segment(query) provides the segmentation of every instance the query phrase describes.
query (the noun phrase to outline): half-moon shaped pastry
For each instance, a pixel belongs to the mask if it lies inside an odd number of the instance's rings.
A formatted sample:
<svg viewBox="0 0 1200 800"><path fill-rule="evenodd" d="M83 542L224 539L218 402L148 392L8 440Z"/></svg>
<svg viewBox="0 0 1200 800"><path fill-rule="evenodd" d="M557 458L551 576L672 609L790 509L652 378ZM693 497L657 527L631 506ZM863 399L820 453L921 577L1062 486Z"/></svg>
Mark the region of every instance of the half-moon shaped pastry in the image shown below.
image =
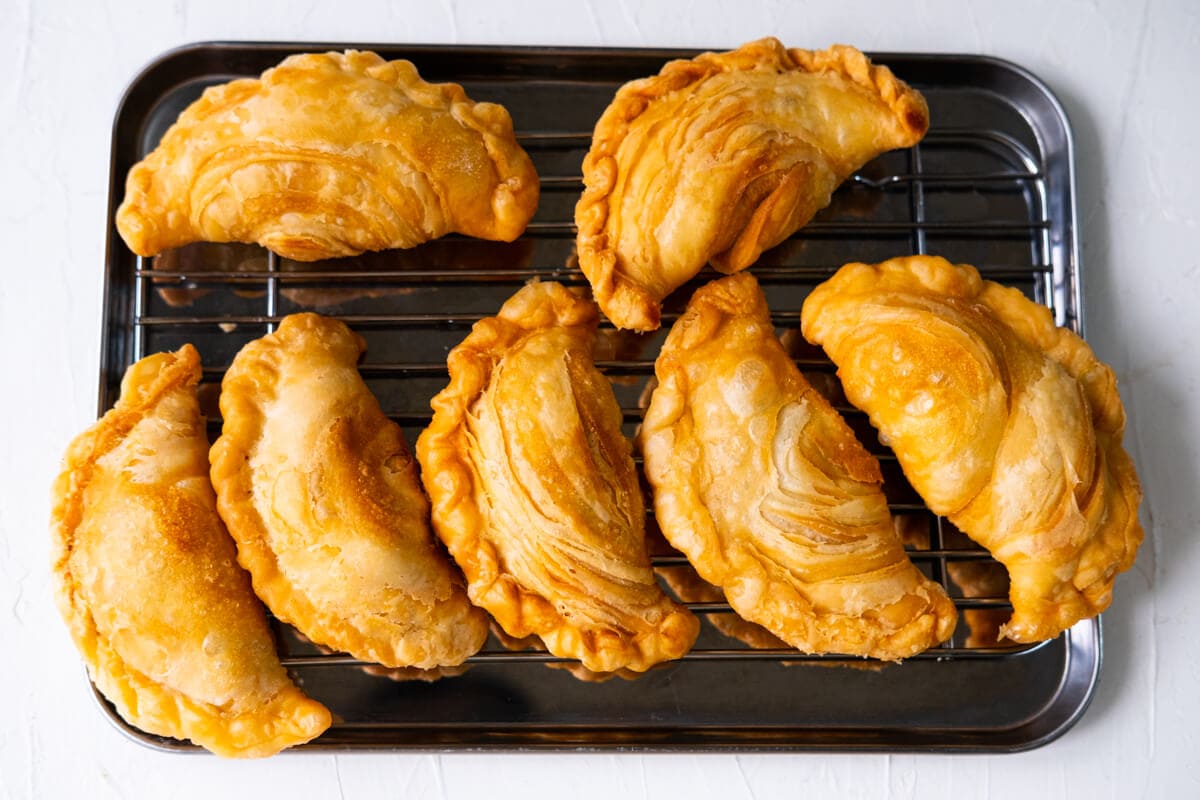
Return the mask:
<svg viewBox="0 0 1200 800"><path fill-rule="evenodd" d="M251 574L255 590L274 614L316 643L383 666L429 668L458 665L479 650L487 634L487 616L470 604L461 579L434 539L428 524L428 509L402 429L385 415L355 367L366 343L340 321L307 313L285 317L277 331L243 346L224 377L220 402L224 429L211 451L211 473L221 515L238 545L238 560Z"/></svg>
<svg viewBox="0 0 1200 800"><path fill-rule="evenodd" d="M660 300L710 263L721 272L734 273L752 264L763 251L783 241L829 203L833 190L863 164L885 151L917 144L928 128L928 109L922 96L852 47L838 45L824 51L788 50L775 38L766 38L725 53L706 53L694 59L671 61L658 75L624 84L598 122L583 167L585 190L575 210L579 265L590 281L601 310L619 327L648 331L660 326Z"/></svg>
<svg viewBox="0 0 1200 800"><path fill-rule="evenodd" d="M285 257L306 261L353 255L368 250L410 247L451 232L510 242L522 233L537 207L539 187L534 166L516 141L509 113L500 104L472 102L458 84L426 84L409 61L386 62L371 51L294 55L255 79L241 79L210 88L180 115L153 152L131 169L116 220L119 233L133 252L147 256L194 241L258 243Z"/></svg>
<svg viewBox="0 0 1200 800"><path fill-rule="evenodd" d="M955 627L956 611L940 586L923 576L907 557L888 510L877 461L863 448L839 414L805 380L777 338L764 297L752 275L742 274L715 281L698 290L668 336L655 367L658 382L640 432L645 471L654 493L656 515L665 538L686 556L702 579L722 589L735 612L795 647L809 653L841 653L899 661L949 638Z"/></svg>
<svg viewBox="0 0 1200 800"><path fill-rule="evenodd" d="M199 355L190 344L173 353L160 353L140 360L126 372L117 404L99 422L72 442L55 486L52 517L53 575L57 604L95 684L128 723L152 734L188 739L222 756L261 757L313 739L331 725L330 711L298 690L280 664L262 605L252 592L249 578L235 563L235 547L218 515L208 473L208 441L194 388L201 377Z"/></svg>
<svg viewBox="0 0 1200 800"><path fill-rule="evenodd" d="M698 619L666 596L656 582L646 549L643 501L629 441L621 434L622 415L609 382L593 365L592 351L598 318L596 305L553 282L528 284L505 303L496 317L481 320L448 357L450 384L433 399L434 419L416 443L424 482L432 501L434 528L467 577L471 599L488 611L510 637L521 639L535 633L554 655L579 659L588 670L607 673L626 668L640 672L660 662L684 656L698 634Z"/></svg>
<svg viewBox="0 0 1200 800"><path fill-rule="evenodd" d="M1025 298L1019 291L983 280L974 268L935 257L919 256L889 260L879 265L847 264L809 296L802 309L802 333L823 348L838 367L848 400L865 411L895 453L909 481L934 512L945 516L1008 567L1014 615L1000 633L1017 642L1032 642L1054 637L1077 621L1094 616L1110 604L1115 574L1130 567L1144 534L1136 518L1141 492L1134 467L1121 445L1125 419L1114 375L1075 333L1056 327L1049 310Z"/></svg>

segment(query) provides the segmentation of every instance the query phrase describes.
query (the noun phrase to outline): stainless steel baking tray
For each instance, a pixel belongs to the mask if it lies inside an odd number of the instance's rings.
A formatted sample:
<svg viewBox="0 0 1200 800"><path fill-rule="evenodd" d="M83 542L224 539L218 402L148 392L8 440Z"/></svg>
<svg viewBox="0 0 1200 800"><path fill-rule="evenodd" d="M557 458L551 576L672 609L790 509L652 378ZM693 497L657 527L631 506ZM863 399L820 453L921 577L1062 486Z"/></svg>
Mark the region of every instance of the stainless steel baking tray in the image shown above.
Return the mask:
<svg viewBox="0 0 1200 800"><path fill-rule="evenodd" d="M362 371L386 410L413 439L429 418L429 398L445 384L445 353L524 282L535 277L583 284L573 259L573 207L581 189L580 168L594 122L621 82L655 73L665 61L691 52L656 50L205 42L166 53L136 77L120 105L113 131L99 411L114 404L124 368L143 355L194 342L206 363L202 395L214 437L219 429L215 397L223 371L242 344L269 331L284 314L311 309L346 320L369 341ZM281 655L305 690L334 710L336 725L305 749L935 750L940 751L1012 751L1038 746L1060 735L1083 714L1100 665L1100 624L1089 620L1043 646L969 648L965 622L947 645L897 666L829 664L837 659L749 649L706 625L693 654L633 681L581 682L543 653L511 653L492 640L464 674L430 683L370 674L349 657L321 654L278 625ZM542 201L527 234L511 245L451 237L414 249L304 266L244 245L193 245L152 260L135 257L114 233L113 220L128 169L154 146L170 123L208 85L259 73L292 53L353 46L413 61L427 80L460 82L473 98L506 104L542 179ZM1081 330L1071 135L1060 104L1040 81L1012 63L975 56L878 53L873 56L923 92L931 105L932 129L920 146L883 155L846 183L812 224L764 256L754 269L767 291L780 332L794 331L806 292L844 262L927 252L966 262L1052 308L1059 323ZM928 535L913 548L913 560L948 588L961 610L1006 608L1004 595L968 598L948 576L948 564L987 560L986 554L924 508L860 412L841 408L882 460L892 507ZM601 366L612 378L631 434L640 418L639 399L665 331L643 337L608 332ZM141 742L166 750L191 750L189 744L147 735L124 724L101 698L114 722ZM832 369L819 350L796 351L801 369L830 378ZM669 297L664 318L668 325L707 273ZM727 605L693 604L701 615L728 611ZM679 557L663 551L657 564L679 563Z"/></svg>

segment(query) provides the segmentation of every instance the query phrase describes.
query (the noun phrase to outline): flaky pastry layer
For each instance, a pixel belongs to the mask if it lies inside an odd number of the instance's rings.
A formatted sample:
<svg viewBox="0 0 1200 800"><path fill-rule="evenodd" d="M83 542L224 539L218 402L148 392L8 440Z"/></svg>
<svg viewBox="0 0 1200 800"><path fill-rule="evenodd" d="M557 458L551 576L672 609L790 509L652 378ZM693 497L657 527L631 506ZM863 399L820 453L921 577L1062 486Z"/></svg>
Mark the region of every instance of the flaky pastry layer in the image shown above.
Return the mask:
<svg viewBox="0 0 1200 800"><path fill-rule="evenodd" d="M243 346L224 377L220 401L224 429L211 451L211 473L221 515L237 543L239 562L251 573L255 590L275 615L318 644L385 666L428 669L459 664L479 650L487 634L487 617L470 603L459 575L433 537L416 467L400 427L386 416L355 366L366 342L340 321L309 313L286 316L277 331Z"/></svg>
<svg viewBox="0 0 1200 800"><path fill-rule="evenodd" d="M852 47L837 45L821 52L786 48L772 37L723 53L705 53L694 59L670 61L658 74L622 86L596 125L591 147L583 163L585 190L575 209L579 262L604 313L619 327L650 331L660 326L660 300L710 263L727 274L741 270L806 223L829 202L833 190L855 170L884 151L916 144L928 129L928 109L922 96Z"/></svg>
<svg viewBox="0 0 1200 800"><path fill-rule="evenodd" d="M828 402L807 383L777 338L764 297L752 275L743 274L717 280L698 290L670 332L654 368L658 380L640 434L646 476L654 490L655 512L665 538L687 556L701 578L722 589L735 612L795 647L809 653L842 653L897 661L935 645L952 635L957 615L943 588L923 576L907 557L882 493L879 466Z"/></svg>
<svg viewBox="0 0 1200 800"><path fill-rule="evenodd" d="M803 306L802 327L807 339L822 346L837 366L848 399L867 414L894 451L908 479L930 507L990 551L1009 570L1014 614L1000 633L1019 643L1050 639L1079 620L1094 616L1110 604L1115 575L1131 566L1144 534L1136 516L1142 494L1132 462L1121 446L1125 417L1113 373L1075 333L1056 326L1049 310L1012 289L982 279L975 268L928 256L913 256L872 265L848 264L813 292Z"/></svg>
<svg viewBox="0 0 1200 800"><path fill-rule="evenodd" d="M261 603L253 594L248 577L236 564L234 544L219 519L208 474L208 440L194 389L201 375L198 353L190 344L173 353L160 353L138 361L126 373L116 407L69 445L63 470L54 485L52 518L53 576L57 604L95 684L127 722L149 733L188 739L222 756L259 757L314 738L331 725L330 711L298 690L279 662Z"/></svg>
<svg viewBox="0 0 1200 800"><path fill-rule="evenodd" d="M134 253L147 256L194 241L258 243L285 257L303 262L352 255L371 250L411 247L451 232L508 242L519 236L537 208L539 185L532 162L517 143L508 111L498 104L473 102L457 84L427 84L408 60L386 61L369 51L293 55L255 79L241 79L207 89L171 126L153 152L131 169L116 220L119 233Z"/></svg>
<svg viewBox="0 0 1200 800"><path fill-rule="evenodd" d="M592 351L598 316L595 305L553 282L528 284L505 303L497 316L480 321L448 357L450 384L433 399L434 419L416 443L424 482L432 501L434 528L467 577L472 600L489 611L509 636L522 639L534 633L554 655L579 659L589 671L611 672L626 668L639 672L688 652L699 630L695 616L665 596L655 580L646 551L643 502L630 446L621 431L622 416L609 383L593 366Z"/></svg>

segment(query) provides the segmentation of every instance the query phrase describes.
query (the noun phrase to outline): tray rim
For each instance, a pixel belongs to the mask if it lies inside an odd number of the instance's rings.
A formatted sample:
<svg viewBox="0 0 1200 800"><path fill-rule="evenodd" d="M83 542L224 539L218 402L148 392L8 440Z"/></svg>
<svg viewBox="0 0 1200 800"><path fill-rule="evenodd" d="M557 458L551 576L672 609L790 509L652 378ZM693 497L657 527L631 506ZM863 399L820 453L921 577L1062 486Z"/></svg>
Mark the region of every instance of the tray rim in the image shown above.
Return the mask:
<svg viewBox="0 0 1200 800"><path fill-rule="evenodd" d="M921 728L930 741L907 743L891 740L863 738L834 742L848 731L862 737L865 732L884 730L861 727L802 728L804 742L732 743L727 742L673 743L638 741L511 743L492 741L455 744L314 741L285 752L518 753L576 752L709 753L893 752L898 753L1017 753L1039 748L1060 738L1084 716L1094 697L1103 660L1101 615L1081 622L1062 634L1065 661L1058 688L1041 712L1016 726L983 729L997 742L980 741L983 737L967 728ZM414 59L425 53L499 56L514 55L545 59L558 55L575 58L645 58L663 62L729 47L638 47L553 45L457 44L215 39L185 43L160 52L134 73L117 103L110 134L109 194L106 209L105 264L97 406L97 417L107 410L113 363L113 327L129 317L129 303L123 303L118 314L113 281L124 245L112 221L124 189L124 172L118 169L121 133L135 96L148 80L176 62L204 53L273 52L279 55L347 49L405 51ZM1061 135L1060 149L1045 153L1048 174L1055 165L1067 200L1061 219L1066 226L1064 275L1059 275L1056 261L1053 280L1068 279L1066 323L1084 336L1084 316L1078 221L1074 134L1064 106L1047 84L1027 68L1004 58L985 54L866 50L875 62L941 66L951 63L995 70L1021 81L1047 104ZM123 735L150 749L173 753L206 753L192 743L149 734L125 722L92 682L92 694L103 713ZM1065 687L1073 692L1066 710L1049 729L1032 736L1008 740L1003 734L1021 731L1043 717L1046 707L1057 708ZM1042 126L1008 95L995 92L1021 114L1045 151ZM625 727L654 739L670 731ZM173 87L203 77L203 73L169 84ZM738 725L736 736L761 729ZM565 730L575 726L545 726L542 730ZM912 739L912 728L899 734ZM793 730L778 725L769 730ZM705 726L719 732L732 730Z"/></svg>
<svg viewBox="0 0 1200 800"><path fill-rule="evenodd" d="M804 742L781 740L757 743L701 742L665 743L658 741L671 733L668 729L625 728L646 737L643 741L634 739L603 741L558 741L509 743L498 737L494 740L459 743L444 739L441 743L316 740L288 750L283 754L381 752L424 754L490 753L539 754L563 752L586 753L714 753L737 754L864 753L1010 754L1028 752L1054 742L1078 723L1093 701L1102 660L1100 617L1080 622L1064 634L1068 660L1085 659L1085 670L1079 675L1066 666L1059 688L1060 695L1066 682L1073 684L1075 700L1050 729L1035 736L1023 737L1019 734L1042 717L1003 729L921 728L918 742L900 743L881 735L874 741L847 738L847 732L861 737L864 731L881 729L823 727L804 729ZM150 734L127 723L92 682L92 695L102 713L122 735L147 748L166 753L213 756L190 742ZM714 737L794 730L779 726L756 728L742 726L735 729L711 728ZM586 726L557 726L538 729L556 731L587 730ZM1071 636L1082 627L1092 629L1091 635ZM987 738L1000 738L1001 742L988 742ZM904 735L914 738L911 729Z"/></svg>

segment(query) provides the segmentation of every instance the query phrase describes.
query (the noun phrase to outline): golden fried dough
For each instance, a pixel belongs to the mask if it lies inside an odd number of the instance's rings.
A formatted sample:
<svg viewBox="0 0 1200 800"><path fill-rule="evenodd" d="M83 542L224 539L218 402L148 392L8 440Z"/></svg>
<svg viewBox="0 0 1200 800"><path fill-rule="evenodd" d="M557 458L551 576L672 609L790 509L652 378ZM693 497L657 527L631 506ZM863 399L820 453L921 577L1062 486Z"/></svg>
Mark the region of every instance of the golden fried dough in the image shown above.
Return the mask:
<svg viewBox="0 0 1200 800"><path fill-rule="evenodd" d="M829 203L834 189L867 161L888 150L915 145L928 129L928 111L923 97L851 46L835 46L825 51L789 50L773 37L746 44L737 50L669 62L659 74L623 85L597 123L583 169L585 189L575 211L579 264L591 283L600 308L618 327L649 331L660 326L660 300L710 263L721 272L734 273L754 263L762 252L784 240Z"/></svg>
<svg viewBox="0 0 1200 800"><path fill-rule="evenodd" d="M957 613L941 587L923 576L906 556L882 493L879 467L828 402L806 382L776 336L763 295L752 275L743 274L714 281L696 292L683 316L674 324L655 366L658 380L640 435L646 474L654 492L656 514L665 538L686 555L702 579L722 589L735 612L795 647L809 653L835 652L898 661L948 639L954 629Z"/></svg>
<svg viewBox="0 0 1200 800"><path fill-rule="evenodd" d="M330 712L296 688L279 662L262 605L253 594L248 576L235 564L235 545L219 519L208 474L208 441L195 393L201 373L197 350L187 344L176 353L161 353L142 359L127 370L117 405L69 446L64 469L55 484L52 519L53 573L57 604L97 686L127 722L152 734L188 739L222 756L260 757L315 738L331 724Z"/></svg>
<svg viewBox="0 0 1200 800"><path fill-rule="evenodd" d="M469 603L461 578L433 538L415 464L399 426L387 418L355 367L366 343L340 321L308 313L285 317L278 330L244 346L225 375L220 401L224 429L211 451L211 473L220 512L238 546L238 559L251 573L255 590L275 615L317 643L384 666L428 669L459 664L479 650L487 634L487 616Z"/></svg>
<svg viewBox="0 0 1200 800"><path fill-rule="evenodd" d="M611 672L626 668L639 672L688 652L698 632L697 618L667 597L655 581L646 549L643 502L629 442L621 432L622 416L609 383L593 366L592 353L598 316L595 305L555 283L530 283L508 300L496 317L481 320L449 356L450 384L433 399L434 419L416 443L423 479L432 501L434 528L466 575L472 600L489 611L511 638L537 635L554 655L579 659L588 671Z"/></svg>
<svg viewBox="0 0 1200 800"><path fill-rule="evenodd" d="M822 346L837 365L848 400L865 411L895 453L909 481L930 507L987 549L1009 570L1014 614L1000 633L1017 642L1050 639L1079 620L1094 616L1110 604L1115 574L1130 567L1144 534L1136 518L1141 492L1134 467L1121 445L1125 417L1113 374L1075 333L1056 327L1049 311L1016 291L982 279L974 268L925 255L872 264L848 264L813 292L803 306L802 329L807 339Z"/></svg>
<svg viewBox="0 0 1200 800"><path fill-rule="evenodd" d="M352 255L368 250L410 247L451 232L508 242L520 235L537 207L539 186L532 163L516 141L508 112L501 105L472 102L458 84L427 84L408 61L386 62L373 52L349 52L294 55L255 79L241 79L210 88L180 115L153 152L131 169L116 220L119 233L134 253L147 256L194 241L256 242L285 257L305 261Z"/></svg>

